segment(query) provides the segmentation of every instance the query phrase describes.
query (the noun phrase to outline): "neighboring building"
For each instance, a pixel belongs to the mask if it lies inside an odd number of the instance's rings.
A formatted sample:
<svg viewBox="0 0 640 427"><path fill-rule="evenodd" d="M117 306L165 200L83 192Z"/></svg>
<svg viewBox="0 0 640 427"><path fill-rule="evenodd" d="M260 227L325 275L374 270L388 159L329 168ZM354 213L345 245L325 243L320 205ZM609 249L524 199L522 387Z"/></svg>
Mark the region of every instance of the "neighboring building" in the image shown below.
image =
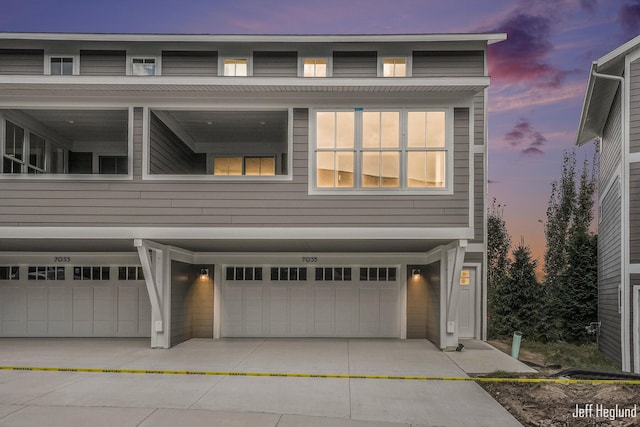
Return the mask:
<svg viewBox="0 0 640 427"><path fill-rule="evenodd" d="M0 33L0 110L2 165L0 180L0 336L151 336L151 347L169 347L192 337L383 337L428 339L443 349L457 346L459 338L485 338L486 330L487 91L487 45L506 39L504 34L390 35L153 35Z"/></svg>
<svg viewBox="0 0 640 427"><path fill-rule="evenodd" d="M621 365L624 371L640 372L640 35L593 63L591 70L577 135L577 144L583 144L596 138L600 140L599 146L598 259L598 319L601 323L599 342L601 352Z"/></svg>

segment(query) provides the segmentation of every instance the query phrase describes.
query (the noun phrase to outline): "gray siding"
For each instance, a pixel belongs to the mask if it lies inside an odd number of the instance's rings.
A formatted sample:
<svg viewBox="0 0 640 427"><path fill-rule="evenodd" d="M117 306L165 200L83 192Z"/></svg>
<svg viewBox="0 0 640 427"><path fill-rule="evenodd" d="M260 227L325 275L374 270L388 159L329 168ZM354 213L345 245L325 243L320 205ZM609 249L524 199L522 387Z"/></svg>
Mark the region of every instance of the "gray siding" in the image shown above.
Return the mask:
<svg viewBox="0 0 640 427"><path fill-rule="evenodd" d="M98 75L102 76L111 75L117 75L124 76L126 73L126 51L122 50L80 50L80 75Z"/></svg>
<svg viewBox="0 0 640 427"><path fill-rule="evenodd" d="M629 127L630 135L630 152L640 152L640 59L631 63L630 68L630 129Z"/></svg>
<svg viewBox="0 0 640 427"><path fill-rule="evenodd" d="M253 55L253 76L260 77L296 77L298 69L297 52L260 52L256 51Z"/></svg>
<svg viewBox="0 0 640 427"><path fill-rule="evenodd" d="M629 240L630 248L630 263L640 263L640 163L635 162L630 164L629 175L629 197L630 227Z"/></svg>
<svg viewBox="0 0 640 427"><path fill-rule="evenodd" d="M285 182L255 182L189 181L175 182L141 181L137 174L133 182L89 181L59 182L20 180L13 181L0 189L0 197L12 203L0 205L0 225L137 226L201 226L254 227L266 226L307 227L340 226L363 227L467 227L469 218L468 188L469 136L469 111L465 108L455 109L454 152L455 182L453 195L355 195L321 196L308 194L308 113L306 109L294 109L293 150L293 180ZM142 147L141 128L141 111L136 108L134 128L134 171L140 172Z"/></svg>
<svg viewBox="0 0 640 427"><path fill-rule="evenodd" d="M442 76L453 77L480 76L484 75L484 51L413 51L412 77L438 77Z"/></svg>
<svg viewBox="0 0 640 427"><path fill-rule="evenodd" d="M218 56L216 51L162 51L162 57L161 74L168 76L217 76L218 72Z"/></svg>
<svg viewBox="0 0 640 427"><path fill-rule="evenodd" d="M427 311L428 299L428 290L427 276L428 266L424 265L407 265L407 314L406 335L407 339L427 339L427 319L428 315ZM411 272L413 268L419 268L424 273L417 278L412 277Z"/></svg>
<svg viewBox="0 0 640 427"><path fill-rule="evenodd" d="M473 217L474 225L474 238L472 242L476 243L484 241L484 213L486 208L485 204L484 185L485 180L484 171L484 154L474 154L474 213Z"/></svg>
<svg viewBox="0 0 640 427"><path fill-rule="evenodd" d="M485 145L485 108L484 101L485 103L484 91L474 96L474 145Z"/></svg>
<svg viewBox="0 0 640 427"><path fill-rule="evenodd" d="M598 318L602 323L599 344L600 350L608 357L619 364L621 363L621 325L618 310L619 287L621 283L621 233L620 224L621 220L620 209L620 193L617 181L604 198L601 207L602 217L599 226L598 251Z"/></svg>
<svg viewBox="0 0 640 427"><path fill-rule="evenodd" d="M203 154L196 154L175 135L155 114L151 113L150 133L151 137L150 150L150 173L155 174L201 174L205 173L206 159Z"/></svg>
<svg viewBox="0 0 640 427"><path fill-rule="evenodd" d="M640 286L640 274L630 274L630 289L628 297L629 297L629 303L630 317L631 321L629 327L629 333L631 354L631 358L630 362L631 366L630 372L634 372L635 367L634 364L634 350L635 346L634 341L634 334L633 327L634 323L633 319L634 319L636 315L634 312L634 294L633 292L634 286Z"/></svg>
<svg viewBox="0 0 640 427"><path fill-rule="evenodd" d="M192 332L191 309L189 299L189 289L192 282L191 265L176 261L171 261L171 345L174 346L182 342L192 338Z"/></svg>
<svg viewBox="0 0 640 427"><path fill-rule="evenodd" d="M482 262L483 260L483 253L481 252L466 252L465 255L464 261L467 262Z"/></svg>
<svg viewBox="0 0 640 427"><path fill-rule="evenodd" d="M0 75L44 75L44 50L10 49L0 49Z"/></svg>
<svg viewBox="0 0 640 427"><path fill-rule="evenodd" d="M603 190L612 178L621 161L621 145L622 141L621 134L620 94L619 90L614 99L613 105L606 124L603 131L599 162L599 172L600 188Z"/></svg>
<svg viewBox="0 0 640 427"><path fill-rule="evenodd" d="M192 272L196 278L192 285L190 298L192 309L192 332L193 338L213 338L214 297L214 285L212 280L214 272L214 265L203 266L209 268L209 278L200 277L199 270L203 265L192 266Z"/></svg>
<svg viewBox="0 0 640 427"><path fill-rule="evenodd" d="M334 52L333 57L333 77L347 78L356 77L377 77L377 52Z"/></svg>
<svg viewBox="0 0 640 427"><path fill-rule="evenodd" d="M440 332L440 314L441 306L440 302L441 296L441 288L440 261L429 265L427 280L428 284L427 291L427 339L440 348Z"/></svg>

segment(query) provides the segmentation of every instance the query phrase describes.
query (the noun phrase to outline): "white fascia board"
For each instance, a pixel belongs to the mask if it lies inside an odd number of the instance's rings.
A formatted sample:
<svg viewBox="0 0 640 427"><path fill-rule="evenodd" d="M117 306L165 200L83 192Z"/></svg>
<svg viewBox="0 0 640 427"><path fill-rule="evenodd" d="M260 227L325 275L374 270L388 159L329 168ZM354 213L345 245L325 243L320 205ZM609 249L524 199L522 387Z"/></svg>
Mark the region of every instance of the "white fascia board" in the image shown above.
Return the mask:
<svg viewBox="0 0 640 427"><path fill-rule="evenodd" d="M322 240L333 239L352 239L365 240L388 239L423 240L458 239L473 239L473 229L465 227L453 228L407 228L385 227L374 228L370 227L353 228L343 227L311 228L306 227L296 228L269 227L251 228L179 227L35 227L0 227L0 238L29 239L44 239L48 238L63 239L190 239L198 240L215 239L252 239L259 240L268 239L279 240L312 239Z"/></svg>
<svg viewBox="0 0 640 427"><path fill-rule="evenodd" d="M592 134L585 134L585 127L588 111L590 105L596 78L593 74L597 67L597 63L593 61L589 72L589 76L581 111L575 142L576 145L582 145L596 136Z"/></svg>
<svg viewBox="0 0 640 427"><path fill-rule="evenodd" d="M630 51L640 46L640 34L634 38L598 59L596 63L598 68L604 66L608 63L616 60L622 56L626 55Z"/></svg>
<svg viewBox="0 0 640 427"><path fill-rule="evenodd" d="M183 87L192 90L194 86L235 87L275 87L282 91L287 87L296 88L325 88L354 87L406 88L425 87L441 88L452 87L472 87L483 89L489 86L491 77L414 77L387 79L374 77L370 78L341 78L257 77L211 77L157 76L142 77L138 76L75 76L71 78L64 76L9 75L0 77L0 85L6 85L9 90L13 84L21 87L31 85L36 89L44 86L54 88L76 88L80 86L91 86L90 89L99 89L102 85L107 90L139 90L143 89L156 90L169 86L173 90Z"/></svg>
<svg viewBox="0 0 640 427"><path fill-rule="evenodd" d="M486 41L489 45L507 39L506 33L475 33L411 34L333 35L316 34L312 35L289 34L259 35L248 35L182 34L108 34L86 33L42 33L0 32L0 40L75 41L105 42L238 42L253 43L257 42L274 43L335 43L358 42L459 42Z"/></svg>

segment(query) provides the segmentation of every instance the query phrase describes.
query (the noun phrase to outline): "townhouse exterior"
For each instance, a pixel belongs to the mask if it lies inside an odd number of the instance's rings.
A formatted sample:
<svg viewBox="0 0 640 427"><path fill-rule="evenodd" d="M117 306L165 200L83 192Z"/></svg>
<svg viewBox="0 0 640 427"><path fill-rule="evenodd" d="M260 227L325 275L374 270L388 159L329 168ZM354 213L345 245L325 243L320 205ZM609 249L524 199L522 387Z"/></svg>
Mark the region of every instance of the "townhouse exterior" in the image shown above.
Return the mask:
<svg viewBox="0 0 640 427"><path fill-rule="evenodd" d="M150 337L152 347L167 348L194 337L378 337L427 339L443 349L456 347L460 338L486 338L487 87L487 46L505 39L505 34L335 35L169 35L0 33L0 126L2 161L0 173L0 337Z"/></svg>
<svg viewBox="0 0 640 427"><path fill-rule="evenodd" d="M577 144L584 144L594 139L599 139L598 255L598 314L600 325L599 348L606 356L620 364L623 370L640 373L640 35L592 63L577 134Z"/></svg>

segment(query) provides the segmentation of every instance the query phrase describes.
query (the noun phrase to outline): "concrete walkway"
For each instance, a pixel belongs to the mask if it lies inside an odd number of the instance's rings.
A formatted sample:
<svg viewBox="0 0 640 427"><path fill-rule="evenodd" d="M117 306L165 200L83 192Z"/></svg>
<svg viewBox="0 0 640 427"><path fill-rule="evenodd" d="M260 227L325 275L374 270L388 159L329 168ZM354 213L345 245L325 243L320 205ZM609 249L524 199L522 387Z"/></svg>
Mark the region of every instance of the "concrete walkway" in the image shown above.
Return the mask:
<svg viewBox="0 0 640 427"><path fill-rule="evenodd" d="M275 377L216 376L19 371L0 371L0 426L116 426L301 426L519 426L518 422L474 382ZM311 339L252 339L190 340L169 350L148 349L148 339L0 339L0 366L40 366L55 367L189 370L404 376L408 375L462 377L468 372L478 373L506 369L504 355L485 343L469 341L461 353L443 353L425 340ZM512 361L515 370L529 369L516 361Z"/></svg>

